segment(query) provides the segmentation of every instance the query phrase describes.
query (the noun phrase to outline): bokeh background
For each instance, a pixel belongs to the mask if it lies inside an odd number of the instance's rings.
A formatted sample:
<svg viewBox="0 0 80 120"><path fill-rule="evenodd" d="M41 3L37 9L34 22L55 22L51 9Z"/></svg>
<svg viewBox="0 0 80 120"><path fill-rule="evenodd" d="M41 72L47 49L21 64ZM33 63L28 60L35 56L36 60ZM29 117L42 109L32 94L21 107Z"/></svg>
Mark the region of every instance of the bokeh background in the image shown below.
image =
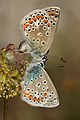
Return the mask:
<svg viewBox="0 0 80 120"><path fill-rule="evenodd" d="M38 108L32 107L22 101L21 102L20 96L8 100L8 120L58 120L80 120L80 0L0 0L0 48L7 46L9 43L13 43L18 47L19 44L23 39L20 29L20 20L29 12L34 10L34 9L47 7L50 6L57 6L61 8L61 14L59 23L57 31L55 35L55 39L54 40L48 56L48 60L46 64L46 69L57 89L60 99L60 103L59 107L53 108L54 109ZM0 120L2 120L3 101L4 100L0 98ZM63 63L59 60L49 56L53 56L52 55L59 58L63 57L67 62ZM58 67L62 65L65 67Z"/></svg>

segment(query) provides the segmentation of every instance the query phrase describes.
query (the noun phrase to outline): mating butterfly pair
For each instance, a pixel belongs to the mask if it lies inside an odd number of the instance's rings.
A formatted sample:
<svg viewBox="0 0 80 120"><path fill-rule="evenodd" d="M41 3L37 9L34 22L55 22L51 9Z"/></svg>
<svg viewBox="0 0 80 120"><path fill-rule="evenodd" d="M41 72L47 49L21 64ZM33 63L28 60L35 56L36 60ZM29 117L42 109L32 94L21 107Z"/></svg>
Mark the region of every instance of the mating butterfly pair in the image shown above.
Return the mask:
<svg viewBox="0 0 80 120"><path fill-rule="evenodd" d="M23 79L22 88L22 92L21 96L22 100L33 106L39 107L43 107L50 108L55 107L59 105L59 100L57 92L50 78L42 66L44 66L44 63L45 59L43 59L45 55L49 49L52 43L54 35L55 32L58 24L60 13L60 8L51 6L53 7L48 7L43 9L33 10L35 11L31 12L24 17L21 22L21 28L25 41L20 44L19 49L21 51L30 53L33 58L32 62L30 63L28 68L27 68Z"/></svg>

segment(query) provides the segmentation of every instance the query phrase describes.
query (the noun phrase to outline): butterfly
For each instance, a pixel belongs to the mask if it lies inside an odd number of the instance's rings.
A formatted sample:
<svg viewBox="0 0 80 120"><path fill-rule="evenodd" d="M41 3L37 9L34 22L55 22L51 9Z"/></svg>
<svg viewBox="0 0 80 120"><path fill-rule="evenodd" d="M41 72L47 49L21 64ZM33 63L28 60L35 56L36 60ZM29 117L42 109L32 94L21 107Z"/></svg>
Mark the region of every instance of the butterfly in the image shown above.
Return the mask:
<svg viewBox="0 0 80 120"><path fill-rule="evenodd" d="M22 91L21 96L22 100L31 105L31 106L40 107L51 108L55 107L59 105L59 99L58 94L55 87L54 86L49 76L45 70L44 69L45 55L50 48L51 45L53 40L54 34L56 30L59 21L60 13L60 8L52 6L53 7L49 7L42 9L38 9L31 12L25 16L24 17L21 21L21 25L20 23L22 33L25 40L20 44L19 49L21 51L30 53L33 59L32 60L32 61L27 68L25 72L25 74L23 78L22 87Z"/></svg>

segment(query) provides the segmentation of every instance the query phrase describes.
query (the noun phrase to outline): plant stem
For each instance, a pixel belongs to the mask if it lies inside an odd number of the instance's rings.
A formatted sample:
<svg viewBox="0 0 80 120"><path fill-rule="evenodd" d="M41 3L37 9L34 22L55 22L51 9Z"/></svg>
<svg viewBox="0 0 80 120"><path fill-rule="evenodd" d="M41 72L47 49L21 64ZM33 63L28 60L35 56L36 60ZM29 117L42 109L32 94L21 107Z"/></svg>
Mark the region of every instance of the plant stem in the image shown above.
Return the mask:
<svg viewBox="0 0 80 120"><path fill-rule="evenodd" d="M7 120L7 116L8 104L7 106L8 102L8 98L7 100L5 96L4 98L4 102L3 115L3 120Z"/></svg>

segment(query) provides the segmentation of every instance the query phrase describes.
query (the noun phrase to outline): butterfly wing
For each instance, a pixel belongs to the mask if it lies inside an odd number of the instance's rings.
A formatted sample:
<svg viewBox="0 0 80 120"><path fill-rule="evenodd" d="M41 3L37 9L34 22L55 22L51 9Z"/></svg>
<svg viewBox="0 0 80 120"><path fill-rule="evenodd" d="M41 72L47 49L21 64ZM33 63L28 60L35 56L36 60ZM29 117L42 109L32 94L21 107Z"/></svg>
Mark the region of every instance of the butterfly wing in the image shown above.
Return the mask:
<svg viewBox="0 0 80 120"><path fill-rule="evenodd" d="M50 18L51 26L51 30L55 33L56 30L58 25L60 14L60 9L61 8L57 7L51 6L53 7L49 7L42 9L47 12ZM53 33L52 32L52 34L53 34Z"/></svg>
<svg viewBox="0 0 80 120"><path fill-rule="evenodd" d="M40 106L38 107L43 107L50 108L55 107L59 105L59 100L57 92L52 82L51 81L51 80L46 72L43 68L38 65L33 67L32 67L30 71L29 70L26 76L25 74L24 81L25 81L23 86L22 93L21 98L22 96L22 100L33 106L37 107Z"/></svg>
<svg viewBox="0 0 80 120"><path fill-rule="evenodd" d="M35 10L32 12L31 12L24 17L21 22L21 26L22 32L24 36L26 41L27 41L27 44L31 47L32 51L36 51L36 52L41 54L42 55L46 53L50 47L52 43L53 38L58 22L60 13L60 9L56 7L49 7L51 8L47 8L40 10L41 9ZM54 12L53 10L54 8Z"/></svg>

